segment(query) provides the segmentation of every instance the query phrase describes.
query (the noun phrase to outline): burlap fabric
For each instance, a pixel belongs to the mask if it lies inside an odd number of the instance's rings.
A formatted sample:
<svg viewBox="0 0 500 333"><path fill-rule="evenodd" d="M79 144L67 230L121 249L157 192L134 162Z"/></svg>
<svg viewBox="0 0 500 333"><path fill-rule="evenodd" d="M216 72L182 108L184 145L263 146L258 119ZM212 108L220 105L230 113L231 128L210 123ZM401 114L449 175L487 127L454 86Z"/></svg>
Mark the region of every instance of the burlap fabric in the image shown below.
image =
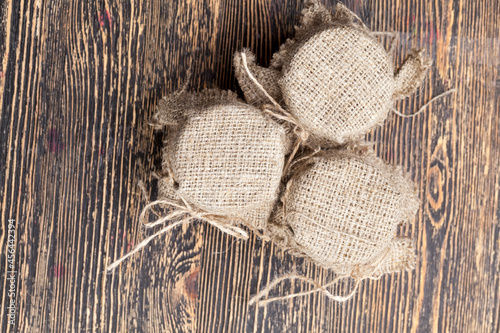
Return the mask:
<svg viewBox="0 0 500 333"><path fill-rule="evenodd" d="M258 107L266 104L270 104L269 100L260 89L258 89L250 79L247 73L244 69L241 59L241 53L245 53L248 64L248 67L250 71L267 92L271 96L279 103L282 99L281 89L277 83L280 75L280 72L272 68L266 68L256 65L255 56L247 48L240 53L240 52L235 53L233 63L235 71L235 75L244 94L245 99L248 103Z"/></svg>
<svg viewBox="0 0 500 333"><path fill-rule="evenodd" d="M255 107L240 102L233 93L213 90L198 94L180 94L166 99L159 105L155 120L159 126L167 125L167 136L163 153L163 170L165 175L160 182L160 196L172 199L181 197L198 210L222 217L259 229L264 227L276 199L284 164L287 141L285 130Z"/></svg>
<svg viewBox="0 0 500 333"><path fill-rule="evenodd" d="M275 82L269 82L275 75L266 76L265 87L280 86L282 98L286 108L311 135L311 141L322 146L331 146L357 140L374 127L383 123L395 99L404 98L413 92L423 81L431 62L424 59L421 51L414 51L395 73L392 56L355 14L339 3L333 16L318 0L313 0L306 5L294 39L288 40L273 57L269 70L273 73L280 72L279 79ZM252 83L238 77L246 96L255 90ZM252 63L252 73L260 73L263 69ZM235 59L240 55L236 54Z"/></svg>
<svg viewBox="0 0 500 333"><path fill-rule="evenodd" d="M381 277L382 275L397 272L414 269L416 265L416 260L415 245L413 239L405 237L395 237L390 243L387 252L382 252L385 256L376 269L370 272L370 278L376 279Z"/></svg>
<svg viewBox="0 0 500 333"><path fill-rule="evenodd" d="M378 276L385 273L414 267L415 257L412 240L396 238L398 225L413 218L419 204L411 181L407 179L395 168L387 165L375 156L373 152L361 152L352 150L325 153L311 158L298 167L295 174L289 181L283 199L283 208L278 209L265 233L279 245L290 250L293 254L306 257L325 268L332 269L339 274L355 275L359 277Z"/></svg>

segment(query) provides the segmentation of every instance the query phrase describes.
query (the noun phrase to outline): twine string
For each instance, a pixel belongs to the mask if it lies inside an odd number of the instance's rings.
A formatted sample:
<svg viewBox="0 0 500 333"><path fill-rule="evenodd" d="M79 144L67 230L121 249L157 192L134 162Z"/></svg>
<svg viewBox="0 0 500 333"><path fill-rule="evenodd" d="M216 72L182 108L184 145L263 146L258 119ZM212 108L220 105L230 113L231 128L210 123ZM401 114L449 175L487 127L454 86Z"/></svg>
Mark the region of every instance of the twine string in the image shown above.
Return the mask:
<svg viewBox="0 0 500 333"><path fill-rule="evenodd" d="M198 209L193 208L181 195L181 202L177 202L169 199L164 198L147 204L141 213L139 218L142 224L146 228L153 228L159 225L162 225L169 221L174 221L173 223L166 226L157 232L142 241L131 251L107 266L106 271L111 272L124 261L141 250L155 238L165 233L182 224L190 223L197 219L205 221L228 234L239 239L248 239L249 235L246 231L239 227L232 225L225 221L223 216L208 213ZM158 205L165 205L175 208L171 213L152 222L146 222L145 217L149 210Z"/></svg>
<svg viewBox="0 0 500 333"><path fill-rule="evenodd" d="M278 119L289 122L295 126L293 130L297 138L293 146L292 153L290 154L284 167L284 174L287 174L289 168L298 150L302 144L306 142L309 137L309 132L300 126L298 120L290 113L281 107L279 103L272 97L258 81L251 72L248 67L246 55L244 52L241 52L242 63L245 70L247 74L250 79L263 94L269 99L273 106L268 105L264 105L262 108L263 111Z"/></svg>
<svg viewBox="0 0 500 333"><path fill-rule="evenodd" d="M308 295L317 292L321 292L328 298L334 301L340 302L344 302L352 298L356 293L361 281L367 278L372 279L372 274L378 270L383 265L385 260L390 252L390 247L388 246L376 257L372 263L357 266L350 274L337 276L334 280L323 285L312 279L298 274L294 272L284 275L276 279L249 300L249 305L256 304L259 306L264 306L272 302L285 300ZM262 298L266 297L271 290L280 283L286 280L300 280L315 286L310 290L304 291L283 296L279 296L262 300ZM352 290L347 296L336 295L332 294L327 288L337 283L341 280L346 278L353 278L355 282Z"/></svg>
<svg viewBox="0 0 500 333"><path fill-rule="evenodd" d="M437 100L442 98L453 93L457 91L458 90L454 88L447 91L434 97L421 107L417 112L410 114L407 115L400 112L395 108L391 108L391 111L395 113L397 115L403 118L411 118L416 116L421 113L430 105Z"/></svg>
<svg viewBox="0 0 500 333"><path fill-rule="evenodd" d="M141 250L143 248L151 241L155 238L162 234L167 232L177 226L181 224L186 223L190 221L190 217L188 217L167 226L154 234L145 239L134 248L134 249L111 264L107 266L106 270L109 272L113 271L117 267L125 260Z"/></svg>

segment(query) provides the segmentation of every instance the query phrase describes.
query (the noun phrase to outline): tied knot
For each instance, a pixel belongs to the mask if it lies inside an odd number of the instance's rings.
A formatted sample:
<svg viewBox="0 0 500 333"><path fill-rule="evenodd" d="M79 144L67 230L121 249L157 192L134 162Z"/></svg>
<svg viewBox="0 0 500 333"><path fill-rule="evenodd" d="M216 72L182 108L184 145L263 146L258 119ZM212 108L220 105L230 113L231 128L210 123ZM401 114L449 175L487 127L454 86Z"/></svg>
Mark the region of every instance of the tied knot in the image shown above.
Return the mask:
<svg viewBox="0 0 500 333"><path fill-rule="evenodd" d="M168 199L162 199L148 204L141 214L140 218L143 225L147 228L151 228L164 223L170 220L177 219L189 221L197 219L205 221L218 228L222 231L232 236L245 240L249 238L249 236L247 232L241 228L227 222L225 216L210 213L195 207L188 202L180 193L176 193L181 200L178 202ZM170 206L175 208L173 212L164 217L152 222L145 222L145 214L153 207L160 204Z"/></svg>
<svg viewBox="0 0 500 333"><path fill-rule="evenodd" d="M139 218L143 226L149 229L170 222L170 224L165 226L159 231L145 239L140 243L131 251L115 261L106 268L109 273L121 264L125 260L141 250L154 239L160 235L165 233L182 224L190 223L196 219L205 221L226 233L239 239L248 239L249 235L245 230L228 222L226 217L216 214L212 214L194 207L182 196L178 195L181 201L176 201L165 198L148 203L142 212ZM169 206L173 208L173 211L153 222L146 222L145 215L157 205Z"/></svg>
<svg viewBox="0 0 500 333"><path fill-rule="evenodd" d="M297 126L296 126L294 130L294 131L298 137L302 142L306 142L309 138L310 137L310 133L306 130L301 127Z"/></svg>

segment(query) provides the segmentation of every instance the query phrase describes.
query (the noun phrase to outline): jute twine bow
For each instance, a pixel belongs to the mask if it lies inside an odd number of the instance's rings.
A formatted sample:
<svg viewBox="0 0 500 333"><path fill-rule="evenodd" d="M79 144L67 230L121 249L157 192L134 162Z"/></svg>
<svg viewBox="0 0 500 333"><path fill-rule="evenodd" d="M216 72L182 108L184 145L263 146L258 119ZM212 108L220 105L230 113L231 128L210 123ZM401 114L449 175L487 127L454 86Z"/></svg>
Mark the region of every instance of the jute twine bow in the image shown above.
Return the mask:
<svg viewBox="0 0 500 333"><path fill-rule="evenodd" d="M383 264L387 256L390 252L390 248L386 247L374 260L373 263L358 265L354 268L350 274L345 274L337 276L334 280L323 285L312 279L301 275L294 271L288 274L286 274L276 279L265 288L251 298L248 303L250 305L264 306L272 302L285 300L320 292L333 301L342 302L347 301L355 295L361 281L368 278L371 279L379 279L372 276ZM286 280L300 280L313 285L314 288L310 290L301 292L262 300L262 298L267 296L270 291L277 285ZM355 282L353 289L348 295L344 296L332 294L327 288L346 278L352 278Z"/></svg>
<svg viewBox="0 0 500 333"><path fill-rule="evenodd" d="M180 225L190 223L197 219L205 221L226 233L237 238L246 240L250 237L247 232L241 228L233 225L225 221L225 217L216 214L212 214L196 208L191 205L185 198L178 194L180 201L176 201L165 198L148 203L142 211L139 219L144 227L148 229L170 222L167 226L145 239L140 243L131 251L108 266L106 270L110 273L125 260L141 250L156 237L167 232ZM149 210L158 205L166 205L174 208L173 212L152 222L146 222L145 217ZM140 187L143 182L140 182Z"/></svg>

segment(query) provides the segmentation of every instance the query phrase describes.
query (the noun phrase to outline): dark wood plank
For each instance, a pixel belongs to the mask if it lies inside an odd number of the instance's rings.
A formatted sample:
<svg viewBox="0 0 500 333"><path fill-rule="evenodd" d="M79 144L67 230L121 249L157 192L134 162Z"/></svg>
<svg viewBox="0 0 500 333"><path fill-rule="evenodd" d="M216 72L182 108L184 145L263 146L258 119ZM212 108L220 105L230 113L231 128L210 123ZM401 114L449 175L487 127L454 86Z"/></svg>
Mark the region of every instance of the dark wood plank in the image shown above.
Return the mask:
<svg viewBox="0 0 500 333"><path fill-rule="evenodd" d="M214 85L238 91L231 66L232 53L243 47L251 47L262 65L268 64L272 54L292 33L303 3L296 0L274 1L257 0L167 1L56 1L25 0L5 2L0 8L2 20L0 43L0 210L2 222L0 238L1 332L192 332L333 332L370 331L424 332L433 331L494 332L500 330L500 93L500 4L494 0L475 1L345 1L346 5L360 15L372 29L398 31L401 39L395 60L398 64L412 47L425 47L435 61L430 75L417 95L397 105L408 114L433 96L455 86L458 90L456 97L446 97L412 120L391 115L385 125L366 137L375 141L379 156L409 171L419 188L422 205L414 224L402 232L416 237L419 261L415 271L364 282L354 299L344 304L334 303L317 294L263 307L247 306L248 298L278 275L293 269L324 282L333 275L254 237L246 242L236 241L210 226L199 222L163 236L109 275L103 272L107 262L120 256L150 233L142 230L137 216L145 203L136 182L145 181L150 195L156 196L156 184L150 173L159 170L162 133L156 133L146 124L158 100L184 82L187 68L192 66L191 88L196 90ZM8 219L16 220L16 328L8 324L7 310L9 285L7 253ZM288 282L276 289L275 294L307 289L306 285ZM327 0L326 5L332 9L336 2Z"/></svg>

